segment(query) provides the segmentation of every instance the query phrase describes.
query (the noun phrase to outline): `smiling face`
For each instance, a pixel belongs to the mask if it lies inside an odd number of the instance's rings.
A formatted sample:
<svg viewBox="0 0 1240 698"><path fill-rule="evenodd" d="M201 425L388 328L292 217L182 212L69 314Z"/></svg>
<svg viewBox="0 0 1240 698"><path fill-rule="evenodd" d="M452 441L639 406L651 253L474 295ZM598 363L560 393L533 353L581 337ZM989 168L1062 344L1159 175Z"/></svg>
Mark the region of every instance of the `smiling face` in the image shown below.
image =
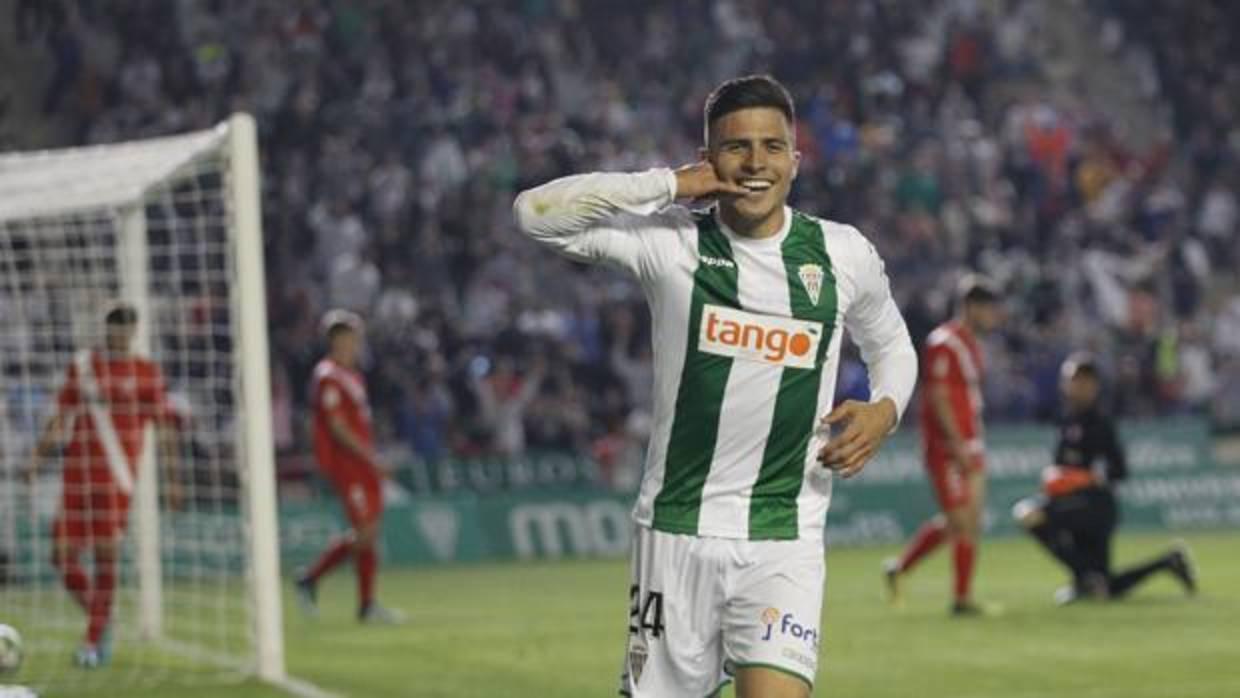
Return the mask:
<svg viewBox="0 0 1240 698"><path fill-rule="evenodd" d="M721 180L737 184L749 190L748 195L721 197L719 204L722 218L738 234L759 238L775 234L783 224L783 208L786 203L792 182L795 178L800 155L794 148L792 125L781 110L771 107L741 108L721 116L709 124L707 147L703 155L714 167L716 174Z"/></svg>

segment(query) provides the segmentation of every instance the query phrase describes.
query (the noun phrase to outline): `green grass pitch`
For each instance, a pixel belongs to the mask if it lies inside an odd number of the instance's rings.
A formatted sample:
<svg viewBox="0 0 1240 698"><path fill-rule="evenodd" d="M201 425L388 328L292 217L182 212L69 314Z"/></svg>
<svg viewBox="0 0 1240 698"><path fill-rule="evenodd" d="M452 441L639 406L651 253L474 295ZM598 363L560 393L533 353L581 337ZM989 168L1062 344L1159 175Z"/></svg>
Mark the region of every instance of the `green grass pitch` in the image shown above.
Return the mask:
<svg viewBox="0 0 1240 698"><path fill-rule="evenodd" d="M1003 616L956 621L947 617L948 557L941 552L908 580L906 606L897 612L880 601L879 561L893 549L845 549L830 553L821 666L814 696L881 698L1037 698L1057 696L1080 698L1221 698L1240 695L1236 664L1240 657L1240 532L1191 535L1190 540L1202 576L1202 594L1188 600L1170 578L1157 578L1123 603L1055 608L1050 593L1064 580L1059 570L1028 540L987 541L980 557L978 596L1006 607ZM289 671L335 693L359 698L416 697L554 698L613 695L626 624L627 581L625 564L615 561L491 565L385 572L381 579L382 599L411 613L411 623L402 627L359 627L352 619L353 577L342 571L324 583L321 595L323 618L313 623L300 617L290 601L285 607ZM162 687L48 691L47 698L88 696L274 698L285 694L254 682L194 689ZM1122 566L1160 551L1170 540L1170 535L1120 535L1115 557ZM123 671L123 656L106 671Z"/></svg>

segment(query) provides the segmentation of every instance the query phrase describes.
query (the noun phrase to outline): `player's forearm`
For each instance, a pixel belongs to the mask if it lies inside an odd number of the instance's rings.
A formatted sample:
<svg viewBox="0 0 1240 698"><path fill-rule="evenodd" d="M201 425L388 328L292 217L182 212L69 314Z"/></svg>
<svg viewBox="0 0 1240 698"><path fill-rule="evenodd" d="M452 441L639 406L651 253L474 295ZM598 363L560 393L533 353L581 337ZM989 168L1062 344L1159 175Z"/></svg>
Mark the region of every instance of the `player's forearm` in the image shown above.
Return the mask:
<svg viewBox="0 0 1240 698"><path fill-rule="evenodd" d="M1106 457L1107 478L1109 482L1116 483L1120 482L1126 479L1128 475L1128 471L1126 455L1116 436L1112 434L1107 448Z"/></svg>
<svg viewBox="0 0 1240 698"><path fill-rule="evenodd" d="M32 449L32 457L36 463L53 455L57 448L61 439L65 421L63 415L57 414L46 421Z"/></svg>
<svg viewBox="0 0 1240 698"><path fill-rule="evenodd" d="M175 473L179 466L180 455L179 442L176 433L166 426L160 428L158 432L159 436L158 441L161 459L165 472L165 477L170 473Z"/></svg>
<svg viewBox="0 0 1240 698"><path fill-rule="evenodd" d="M871 390L871 402L878 403L884 398L890 399L895 409L895 428L899 423L915 388L918 374L918 359L904 323L893 301L888 300L884 308L866 323L856 323L850 326L870 378Z"/></svg>
<svg viewBox="0 0 1240 698"><path fill-rule="evenodd" d="M869 356L866 361L868 371L871 377L871 401L876 403L888 398L895 409L895 423L893 427L898 424L906 408L916 384L918 369L918 361L916 353L905 332L905 342L894 342L874 355Z"/></svg>
<svg viewBox="0 0 1240 698"><path fill-rule="evenodd" d="M333 437L356 456L370 462L375 458L371 449L367 447L361 438L356 434L341 420L337 418L330 421L330 429Z"/></svg>
<svg viewBox="0 0 1240 698"><path fill-rule="evenodd" d="M650 215L671 204L676 196L676 181L671 169L660 168L638 173L590 173L561 178L522 192L514 202L514 212L519 228L527 235L539 241L554 244L558 238L570 237L623 212L638 215Z"/></svg>

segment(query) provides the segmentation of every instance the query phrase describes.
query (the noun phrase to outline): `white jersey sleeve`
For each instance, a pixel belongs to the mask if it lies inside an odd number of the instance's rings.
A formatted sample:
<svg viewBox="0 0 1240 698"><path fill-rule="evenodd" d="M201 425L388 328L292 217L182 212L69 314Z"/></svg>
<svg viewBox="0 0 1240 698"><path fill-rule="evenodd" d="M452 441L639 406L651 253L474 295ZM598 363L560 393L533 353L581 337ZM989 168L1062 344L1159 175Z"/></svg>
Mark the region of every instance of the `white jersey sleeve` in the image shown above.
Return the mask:
<svg viewBox="0 0 1240 698"><path fill-rule="evenodd" d="M856 245L850 246L856 254L850 265L855 270L858 295L844 318L845 327L858 347L869 372L871 387L871 400L877 401L885 397L892 399L897 408L897 424L904 412L915 386L918 370L918 360L905 323L892 296L883 261L871 243L854 229L850 229L856 238Z"/></svg>
<svg viewBox="0 0 1240 698"><path fill-rule="evenodd" d="M643 279L654 277L660 256L648 237L649 233L666 232L667 227L651 216L673 203L676 190L675 176L670 169L660 168L638 173L593 173L565 177L522 192L514 203L515 218L523 233L567 256L585 262L608 262L626 269Z"/></svg>

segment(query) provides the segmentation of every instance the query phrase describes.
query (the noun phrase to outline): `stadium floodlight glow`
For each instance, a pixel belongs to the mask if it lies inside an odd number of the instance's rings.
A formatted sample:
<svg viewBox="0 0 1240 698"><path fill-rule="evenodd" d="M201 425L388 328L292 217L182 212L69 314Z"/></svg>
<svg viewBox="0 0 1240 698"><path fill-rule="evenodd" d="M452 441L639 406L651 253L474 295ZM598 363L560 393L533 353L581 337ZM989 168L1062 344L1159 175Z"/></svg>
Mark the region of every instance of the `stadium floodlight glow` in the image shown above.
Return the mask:
<svg viewBox="0 0 1240 698"><path fill-rule="evenodd" d="M120 685L168 680L198 684L252 674L302 693L316 692L286 677L283 654L257 144L254 119L241 113L210 130L169 137L82 148L0 154L0 384L6 397L0 412L0 619L24 628L26 656L19 680L38 687L90 686L112 696ZM160 366L175 411L179 446L175 472L182 496L173 503L150 427L137 466L128 530L122 544L112 623L113 665L89 672L70 670L69 662L86 626L85 615L65 591L52 561L51 521L60 506L60 458L47 458L38 477L28 485L22 475L40 425L55 408L56 391L77 351L102 345L104 309L119 298L138 311L133 348Z"/></svg>

